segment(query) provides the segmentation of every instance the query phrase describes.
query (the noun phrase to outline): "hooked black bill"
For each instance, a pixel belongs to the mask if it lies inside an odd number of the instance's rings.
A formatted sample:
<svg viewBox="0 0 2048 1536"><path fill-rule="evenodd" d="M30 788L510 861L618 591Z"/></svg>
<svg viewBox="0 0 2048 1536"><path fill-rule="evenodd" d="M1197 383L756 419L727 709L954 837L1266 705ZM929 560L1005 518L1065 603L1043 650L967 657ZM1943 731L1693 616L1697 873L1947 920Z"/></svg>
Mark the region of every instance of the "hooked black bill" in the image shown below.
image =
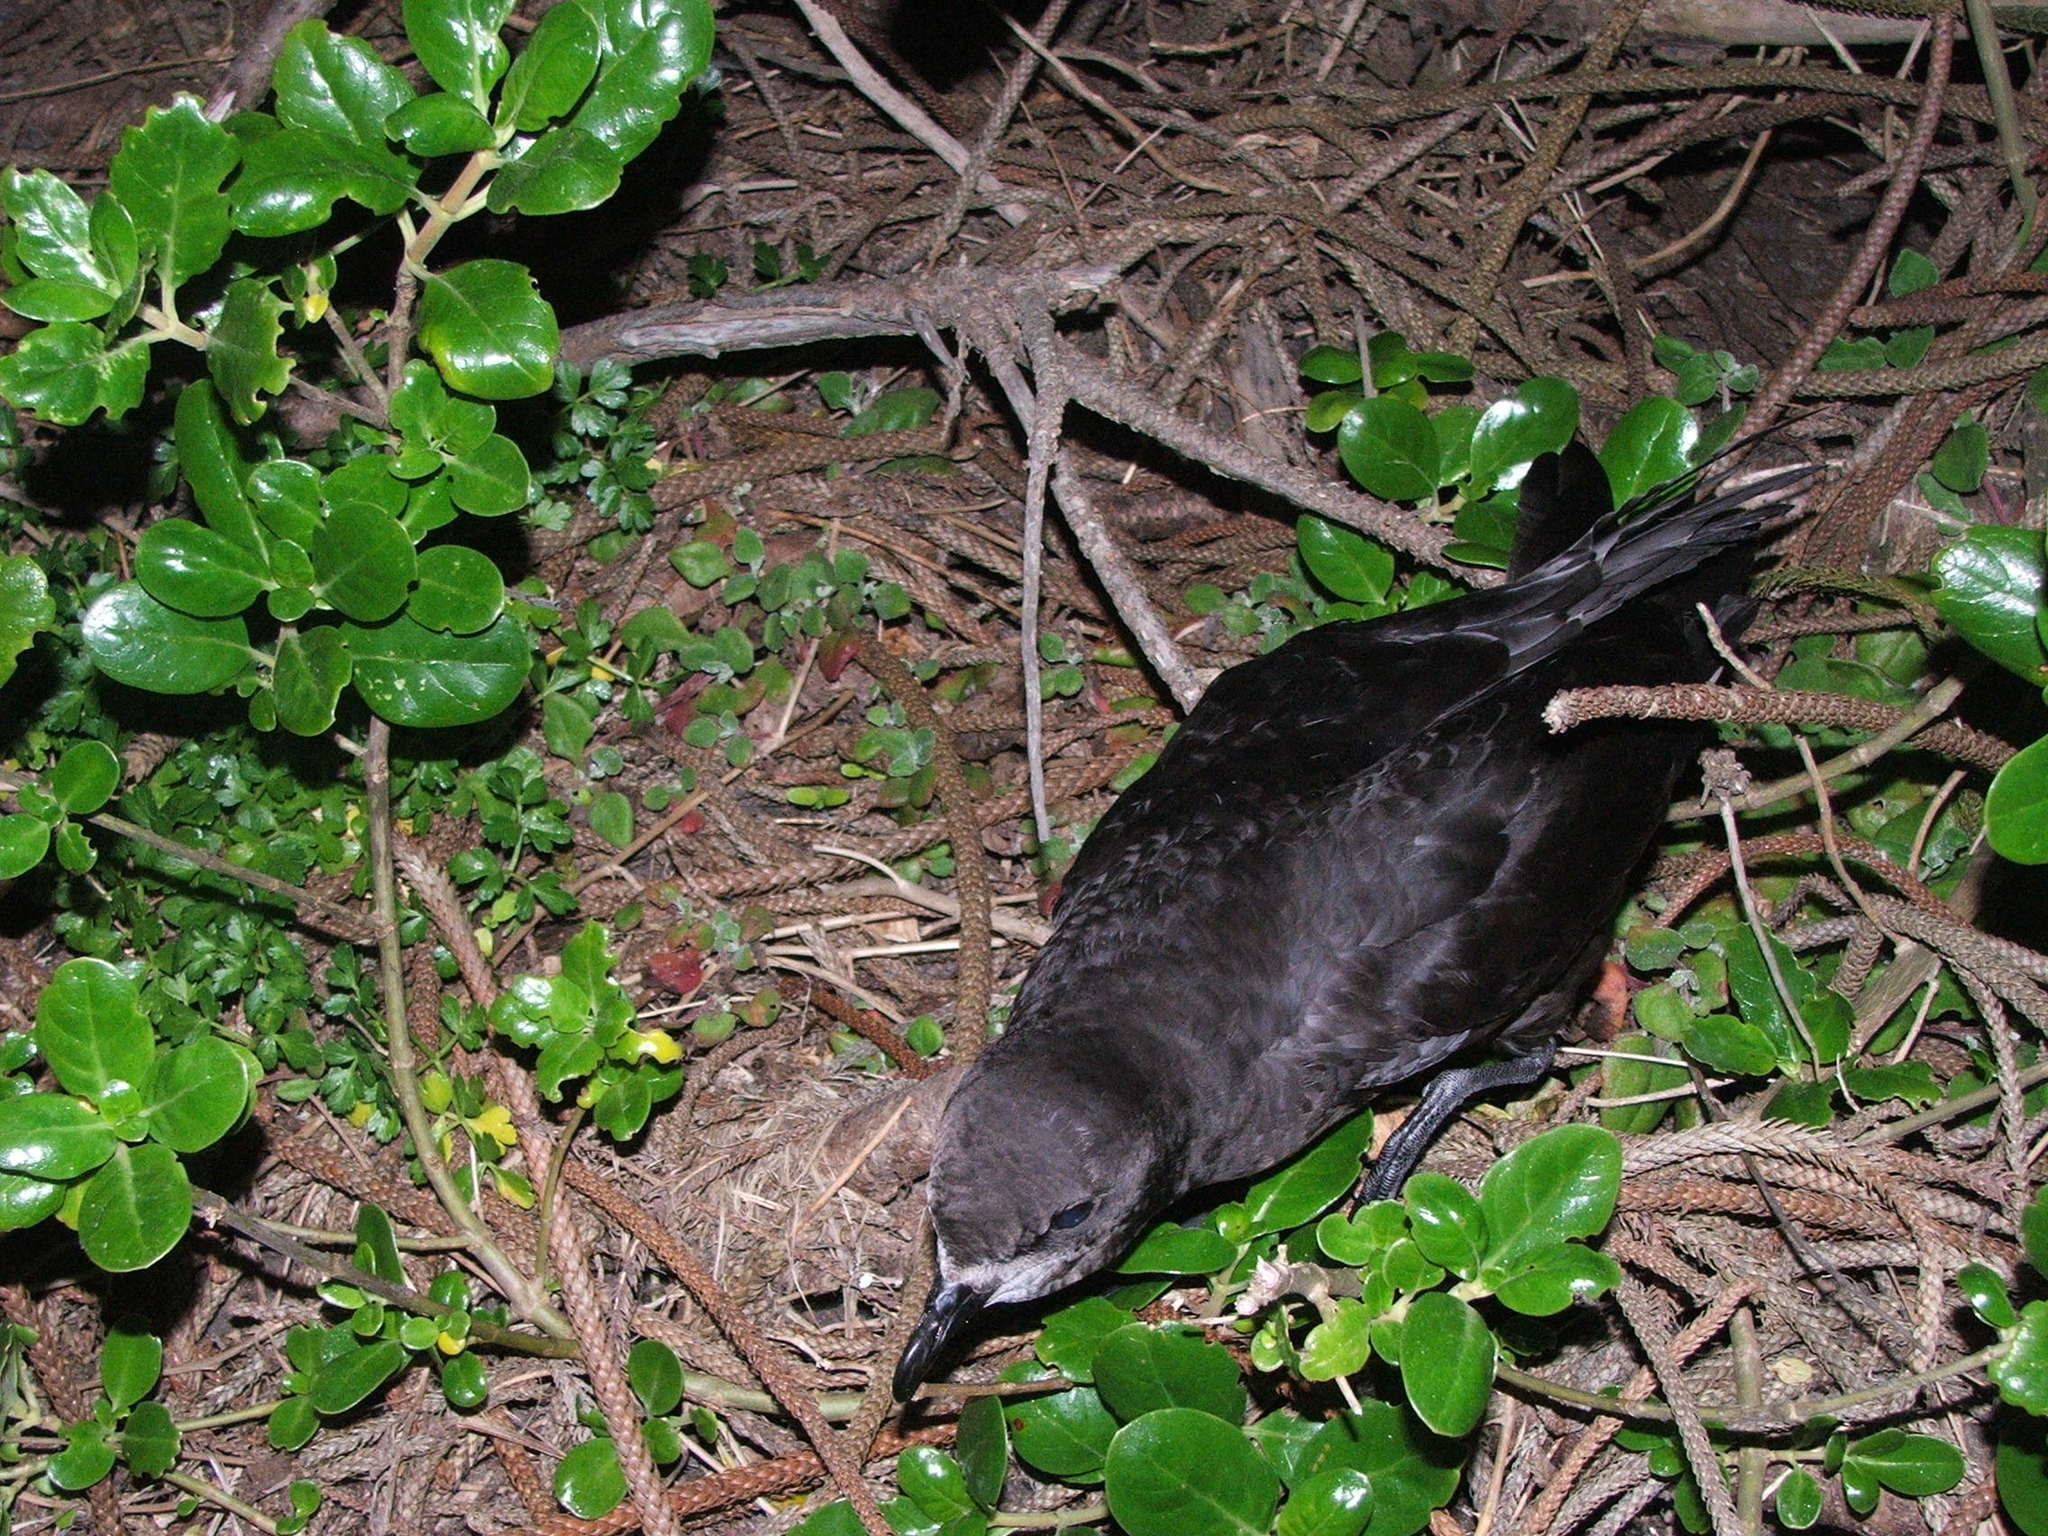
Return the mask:
<svg viewBox="0 0 2048 1536"><path fill-rule="evenodd" d="M931 1372L931 1367L946 1344L965 1323L980 1313L986 1304L985 1295L958 1281L937 1285L916 1328L907 1343L892 1380L892 1393L898 1402L906 1402Z"/></svg>

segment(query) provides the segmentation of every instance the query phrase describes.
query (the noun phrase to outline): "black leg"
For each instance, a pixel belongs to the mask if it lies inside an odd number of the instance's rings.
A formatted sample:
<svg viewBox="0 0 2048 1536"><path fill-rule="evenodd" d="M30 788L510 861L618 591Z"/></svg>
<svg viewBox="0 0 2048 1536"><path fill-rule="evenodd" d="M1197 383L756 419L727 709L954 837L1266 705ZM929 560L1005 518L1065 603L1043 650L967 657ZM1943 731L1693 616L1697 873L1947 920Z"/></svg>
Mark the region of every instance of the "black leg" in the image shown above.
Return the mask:
<svg viewBox="0 0 2048 1536"><path fill-rule="evenodd" d="M1407 1178L1440 1131L1473 1097L1499 1087L1532 1083L1550 1068L1556 1048L1552 1041L1535 1053L1441 1072L1428 1083L1406 1121L1389 1138L1364 1187L1361 1198L1366 1202L1397 1197Z"/></svg>

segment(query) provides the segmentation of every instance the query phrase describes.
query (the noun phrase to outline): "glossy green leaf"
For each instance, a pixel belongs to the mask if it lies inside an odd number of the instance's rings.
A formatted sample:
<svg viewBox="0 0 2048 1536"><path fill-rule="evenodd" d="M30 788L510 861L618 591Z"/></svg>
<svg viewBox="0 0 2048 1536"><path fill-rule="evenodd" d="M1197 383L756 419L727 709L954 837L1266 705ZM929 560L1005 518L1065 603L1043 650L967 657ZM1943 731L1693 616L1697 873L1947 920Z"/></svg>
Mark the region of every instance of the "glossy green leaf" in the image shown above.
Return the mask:
<svg viewBox="0 0 2048 1536"><path fill-rule="evenodd" d="M220 316L208 334L206 353L209 372L235 421L246 426L256 421L267 408L260 396L281 394L289 383L290 367L277 348L283 333L281 319L290 307L261 282L245 278L229 283Z"/></svg>
<svg viewBox="0 0 2048 1536"><path fill-rule="evenodd" d="M1967 494L1980 488L1989 464L1989 443L1987 429L1966 412L1931 458L1929 468L1937 480L1952 491Z"/></svg>
<svg viewBox="0 0 2048 1536"><path fill-rule="evenodd" d="M2040 531L2013 527L1983 526L1969 528L1963 539L1938 553L1932 567L1940 582L1933 599L1943 618L1970 644L2001 665L2038 685L2048 673L2048 658L2036 622L2043 600L2044 538Z"/></svg>
<svg viewBox="0 0 2048 1536"><path fill-rule="evenodd" d="M1356 1536L1365 1529L1371 1510L1371 1483L1364 1474L1349 1468L1334 1467L1294 1489L1281 1511L1275 1529L1276 1536Z"/></svg>
<svg viewBox="0 0 2048 1536"><path fill-rule="evenodd" d="M2018 864L2048 864L2048 737L2042 737L2020 751L1999 768L1987 793L1984 810L1987 837L1996 853Z"/></svg>
<svg viewBox="0 0 2048 1536"><path fill-rule="evenodd" d="M299 1396L285 1399L273 1411L266 1422L266 1439L273 1448L286 1451L294 1451L303 1447L317 1433L320 1426L319 1416L307 1397Z"/></svg>
<svg viewBox="0 0 2048 1536"><path fill-rule="evenodd" d="M703 71L710 59L714 29L709 0L667 0L647 8L657 15L602 70L593 89L574 118L573 125L605 144L624 163L642 153L679 109L682 90Z"/></svg>
<svg viewBox="0 0 2048 1536"><path fill-rule="evenodd" d="M324 734L334 723L339 694L352 675L351 658L340 631L330 625L289 632L281 637L275 654L272 681L278 725L298 736L314 736Z"/></svg>
<svg viewBox="0 0 2048 1536"><path fill-rule="evenodd" d="M1937 1437L1889 1427L1850 1445L1845 1463L1852 1461L1864 1468L1886 1488L1915 1498L1947 1492L1961 1482L1965 1472L1964 1457L1954 1444Z"/></svg>
<svg viewBox="0 0 2048 1536"><path fill-rule="evenodd" d="M353 683L374 712L396 725L435 726L469 724L493 717L516 698L525 680L531 651L522 626L503 615L479 635L439 634L401 615L375 628L343 625L343 633L353 665Z"/></svg>
<svg viewBox="0 0 2048 1536"><path fill-rule="evenodd" d="M1090 1386L1079 1386L1043 1397L1014 1400L1008 1410L1013 1447L1021 1461L1043 1474L1079 1482L1099 1481L1117 1424ZM1212 1423L1220 1422L1199 1414Z"/></svg>
<svg viewBox="0 0 2048 1536"><path fill-rule="evenodd" d="M152 1400L137 1403L122 1425L121 1460L142 1478L156 1478L176 1464L182 1444L181 1432L163 1403Z"/></svg>
<svg viewBox="0 0 2048 1536"><path fill-rule="evenodd" d="M78 958L59 966L37 1000L34 1039L65 1092L96 1101L117 1087L142 1088L155 1060L155 1036L140 1011L135 982L111 964L95 958ZM19 1171L49 1175L48 1170L14 1168Z"/></svg>
<svg viewBox="0 0 2048 1536"><path fill-rule="evenodd" d="M99 318L113 308L134 272L118 270L94 249L90 210L76 192L45 169L22 172L11 167L0 174L0 209L4 209L11 225L12 255L34 277L15 284L4 294L8 307L30 318L47 321L84 321Z"/></svg>
<svg viewBox="0 0 2048 1536"><path fill-rule="evenodd" d="M230 234L229 209L219 190L241 157L236 141L222 126L209 120L197 98L180 94L169 107L151 107L140 126L128 126L109 168L109 190L131 216L142 248L175 285L214 267Z"/></svg>
<svg viewBox="0 0 2048 1536"><path fill-rule="evenodd" d="M384 124L386 133L406 146L413 154L425 157L474 152L492 147L495 136L490 124L476 106L454 94L434 93L413 99L393 112Z"/></svg>
<svg viewBox="0 0 2048 1536"><path fill-rule="evenodd" d="M13 1173L0 1172L0 1233L21 1230L39 1223L57 1212L64 1203L70 1189L69 1184L47 1181ZM0 1146L0 1157L4 1157L4 1146Z"/></svg>
<svg viewBox="0 0 2048 1536"><path fill-rule="evenodd" d="M31 331L8 356L0 357L0 397L57 425L77 426L101 409L115 420L140 403L149 367L150 347L135 339L109 349L97 327L82 323L60 322Z"/></svg>
<svg viewBox="0 0 2048 1536"><path fill-rule="evenodd" d="M992 1397L970 1398L959 1412L955 1449L969 1496L983 1511L995 1509L1007 1478L1009 1457L1008 1428L1002 1401Z"/></svg>
<svg viewBox="0 0 2048 1536"><path fill-rule="evenodd" d="M1996 1428L1995 1478L2000 1504L2009 1523L2024 1536L2048 1536L2048 1428L2038 1419L2004 1412L1994 1421Z"/></svg>
<svg viewBox="0 0 2048 1536"><path fill-rule="evenodd" d="M1305 409L1303 418L1305 429L1313 434L1334 431L1363 396L1354 388L1328 390L1313 396Z"/></svg>
<svg viewBox="0 0 2048 1536"><path fill-rule="evenodd" d="M49 852L52 829L46 821L32 815L9 813L0 815L0 879L12 879L36 867Z"/></svg>
<svg viewBox="0 0 2048 1536"><path fill-rule="evenodd" d="M1316 1228L1317 1243L1330 1258L1341 1264L1363 1267L1380 1263L1389 1249L1407 1235L1407 1214L1404 1206L1398 1201L1387 1200L1370 1203L1348 1218L1340 1214L1326 1215Z"/></svg>
<svg viewBox="0 0 2048 1536"><path fill-rule="evenodd" d="M1355 350L1327 345L1319 345L1310 349L1299 361L1297 369L1301 376L1324 384L1345 385L1361 383L1364 371Z"/></svg>
<svg viewBox="0 0 2048 1536"><path fill-rule="evenodd" d="M658 1340L642 1339L636 1341L629 1352L627 1363L628 1382L647 1413L658 1416L673 1413L681 1400L684 1387L684 1369L672 1348Z"/></svg>
<svg viewBox="0 0 2048 1536"><path fill-rule="evenodd" d="M204 525L174 517L149 525L139 538L135 556L135 573L149 595L172 608L203 618L218 618L241 613L270 582L269 568L261 551Z"/></svg>
<svg viewBox="0 0 2048 1536"><path fill-rule="evenodd" d="M1599 458L1607 474L1615 506L1621 506L1640 495L1685 473L1691 465L1691 454L1699 435L1691 413L1673 398L1654 395L1639 402L1618 421L1600 451Z"/></svg>
<svg viewBox="0 0 2048 1536"><path fill-rule="evenodd" d="M1105 1466L1105 1490L1112 1515L1128 1536L1267 1536L1278 1499L1279 1479L1237 1427L1193 1409L1165 1407L1123 1426L1110 1445Z"/></svg>
<svg viewBox="0 0 2048 1536"><path fill-rule="evenodd" d="M501 516L525 507L531 498L531 479L528 464L517 445L502 435L490 434L449 467L450 493L455 507L478 516Z"/></svg>
<svg viewBox="0 0 2048 1536"><path fill-rule="evenodd" d="M418 584L407 610L411 618L428 628L462 634L476 633L488 627L503 612L504 582L495 564L481 552L464 546L439 545L421 552L418 558Z"/></svg>
<svg viewBox="0 0 2048 1536"><path fill-rule="evenodd" d="M1296 527L1297 544L1303 563L1317 580L1333 594L1349 602L1374 604L1386 602L1395 571L1393 553L1350 529L1313 514L1299 516Z"/></svg>
<svg viewBox="0 0 2048 1536"><path fill-rule="evenodd" d="M2004 1354L1990 1364L1987 1372L2007 1402L2037 1416L2048 1417L2048 1302L2032 1301L2021 1310L2019 1322ZM0 1102L0 1116L8 1106ZM5 1136L0 1133L0 1146L4 1146Z"/></svg>
<svg viewBox="0 0 2048 1536"><path fill-rule="evenodd" d="M1373 1126L1372 1114L1366 1110L1341 1123L1276 1172L1252 1184L1243 1201L1249 1222L1248 1236L1290 1229L1304 1224L1353 1188L1358 1181L1364 1155L1371 1143Z"/></svg>
<svg viewBox="0 0 2048 1536"><path fill-rule="evenodd" d="M307 547L320 597L348 617L366 625L389 617L405 605L418 567L412 540L391 514L359 502L344 502L333 506Z"/></svg>
<svg viewBox="0 0 2048 1536"><path fill-rule="evenodd" d="M247 1052L223 1039L206 1035L192 1042L171 1048L156 1063L144 1095L151 1137L179 1153L196 1153L214 1144L241 1122L250 1106L253 1081L244 1059Z"/></svg>
<svg viewBox="0 0 2048 1536"><path fill-rule="evenodd" d="M102 1479L111 1471L115 1460L114 1451L106 1444L104 1427L93 1418L65 1428L66 1449L49 1457L44 1473L57 1489L74 1492L88 1488Z"/></svg>
<svg viewBox="0 0 2048 1536"><path fill-rule="evenodd" d="M488 1401L490 1384L488 1370L482 1357L472 1350L443 1359L441 1363L441 1382L444 1398L451 1407L464 1411L480 1408Z"/></svg>
<svg viewBox="0 0 2048 1536"><path fill-rule="evenodd" d="M1823 1507L1823 1491L1817 1479L1803 1469L1794 1469L1780 1482L1775 1499L1775 1510L1779 1523L1788 1529L1805 1530L1817 1522Z"/></svg>
<svg viewBox="0 0 2048 1536"><path fill-rule="evenodd" d="M99 1372L101 1386L117 1414L148 1396L161 1378L163 1359L163 1343L137 1319L123 1319L110 1328L101 1352Z"/></svg>
<svg viewBox="0 0 2048 1536"><path fill-rule="evenodd" d="M1117 1418L1127 1423L1159 1408L1187 1408L1209 1413L1235 1426L1242 1421L1247 1401L1235 1359L1224 1348L1189 1333L1134 1322L1104 1337L1095 1354L1093 1366L1097 1395Z"/></svg>
<svg viewBox="0 0 2048 1536"><path fill-rule="evenodd" d="M2003 1280L1996 1272L1981 1262L1974 1262L1963 1267L1955 1276L1956 1285L1980 1320L2000 1330L2016 1325L2017 1317Z"/></svg>
<svg viewBox="0 0 2048 1536"><path fill-rule="evenodd" d="M1388 395L1359 401L1337 426L1337 445L1340 458L1353 479L1370 494L1394 501L1416 501L1433 494L1439 483L1439 450L1437 437L1428 417L1416 408Z"/></svg>
<svg viewBox="0 0 2048 1536"><path fill-rule="evenodd" d="M1483 1417L1494 1379L1497 1349L1491 1330L1468 1303L1440 1290L1416 1296L1401 1328L1401 1377L1409 1402L1423 1422L1439 1434L1458 1439L1471 1431Z"/></svg>
<svg viewBox="0 0 2048 1536"><path fill-rule="evenodd" d="M298 23L286 35L274 72L277 118L288 127L319 132L356 145L383 147L385 120L415 94L401 73L383 62L374 49L360 38L335 34L318 19Z"/></svg>
<svg viewBox="0 0 2048 1536"><path fill-rule="evenodd" d="M1529 1255L1517 1266L1499 1275L1494 1284L1495 1294L1502 1304L1526 1316L1552 1316L1576 1302L1589 1302L1620 1284L1620 1267L1608 1256L1577 1243L1561 1243Z"/></svg>
<svg viewBox="0 0 2048 1536"><path fill-rule="evenodd" d="M977 1505L969 1494L961 1468L952 1456L935 1446L911 1446L900 1453L897 1462L898 1488L925 1517L938 1524L977 1513Z"/></svg>
<svg viewBox="0 0 2048 1536"><path fill-rule="evenodd" d="M489 400L515 399L539 393L551 385L559 333L552 308L539 296L528 269L514 263L488 258L468 262L425 280L420 311L420 339L449 385Z"/></svg>
<svg viewBox="0 0 2048 1536"><path fill-rule="evenodd" d="M571 111L594 79L599 57L599 28L584 0L566 0L547 11L511 66L498 97L498 117L523 133L536 132Z"/></svg>
<svg viewBox="0 0 2048 1536"><path fill-rule="evenodd" d="M2038 1189L2021 1217L2020 1234L2027 1259L2038 1274L2048 1275L2048 1187Z"/></svg>
<svg viewBox="0 0 2048 1536"><path fill-rule="evenodd" d="M1046 1319L1033 1348L1040 1359L1071 1381L1090 1384L1094 1380L1093 1363L1097 1349L1107 1337L1133 1322L1130 1312L1101 1297L1088 1297L1054 1311Z"/></svg>
<svg viewBox="0 0 2048 1536"><path fill-rule="evenodd" d="M910 386L887 391L854 416L843 429L843 435L850 439L877 433L913 430L928 424L936 415L940 402L937 392L922 386Z"/></svg>
<svg viewBox="0 0 2048 1536"><path fill-rule="evenodd" d="M1609 1043L1609 1050L1615 1053L1600 1062L1603 1098L1620 1099L1665 1092L1689 1084L1689 1073L1675 1061L1676 1053L1664 1040L1631 1033ZM1672 1100L1654 1100L1629 1104L1605 1104L1600 1109L1600 1125L1618 1134L1646 1134L1655 1128L1670 1110ZM1676 1005L1682 1012L1678 1033L1681 1038L1692 1022L1689 1008L1679 999ZM1636 999L1638 1006L1652 989L1645 989Z"/></svg>
<svg viewBox="0 0 2048 1536"><path fill-rule="evenodd" d="M103 808L120 784L121 762L103 742L87 740L68 747L48 774L46 785L67 814L88 815Z"/></svg>
<svg viewBox="0 0 2048 1536"><path fill-rule="evenodd" d="M1738 1075L1762 1075L1770 1073L1778 1063L1779 1054L1763 1031L1754 1025L1724 1014L1715 1014L1692 1022L1683 1037L1684 1049L1710 1070Z"/></svg>
<svg viewBox="0 0 2048 1536"><path fill-rule="evenodd" d="M317 529L321 515L320 476L312 466L298 460L278 459L264 461L249 470L244 487L246 498L262 526L280 540L297 545L297 558L303 558L303 547ZM272 572L280 581L310 580L310 565L300 574L291 573L280 560L280 550L272 548Z"/></svg>
<svg viewBox="0 0 2048 1536"><path fill-rule="evenodd" d="M1117 1268L1119 1274L1209 1275L1233 1263L1239 1248L1215 1231L1202 1227L1188 1228L1168 1221L1155 1227Z"/></svg>
<svg viewBox="0 0 2048 1536"><path fill-rule="evenodd" d="M1433 1435L1410 1414L1390 1403L1366 1400L1358 1413L1346 1413L1325 1424L1303 1449L1295 1473L1296 1487L1339 1466L1363 1473L1371 1484L1373 1500L1366 1536L1413 1536L1427 1525L1431 1511L1446 1502L1456 1490L1462 1464L1462 1446Z"/></svg>
<svg viewBox="0 0 2048 1536"><path fill-rule="evenodd" d="M85 1181L78 1210L78 1241L87 1258L103 1270L120 1274L148 1267L169 1252L183 1238L192 1217L190 1183L182 1163L170 1149L154 1142L121 1147Z"/></svg>
<svg viewBox="0 0 2048 1536"><path fill-rule="evenodd" d="M103 1165L119 1143L104 1118L73 1099L54 1093L29 1093L0 1100L0 1171L54 1181L71 1179Z"/></svg>
<svg viewBox="0 0 2048 1536"><path fill-rule="evenodd" d="M1613 1210L1621 1175L1621 1146L1611 1134L1592 1126L1570 1125L1547 1131L1522 1144L1487 1171L1478 1194L1490 1242L1484 1265L1492 1273L1508 1273L1532 1254L1569 1238L1593 1236L1604 1228Z"/></svg>
<svg viewBox="0 0 2048 1536"><path fill-rule="evenodd" d="M54 626L55 614L46 578L40 566L29 555L0 556L0 685L13 675L20 655L32 644L36 634Z"/></svg>
<svg viewBox="0 0 2048 1536"><path fill-rule="evenodd" d="M324 1360L315 1373L309 1397L314 1407L324 1415L348 1412L380 1389L407 1364L408 1353L396 1340L381 1340L367 1345L351 1348Z"/></svg>
<svg viewBox="0 0 2048 1536"><path fill-rule="evenodd" d="M157 602L135 581L109 588L87 609L82 622L83 638L96 667L117 681L163 693L184 694L208 692L236 677L251 661L246 627L239 618L205 619L185 614Z"/></svg>
<svg viewBox="0 0 2048 1536"><path fill-rule="evenodd" d="M81 875L91 870L97 862L97 851L79 823L66 820L55 828L53 843L59 864L68 872Z"/></svg>
<svg viewBox="0 0 2048 1536"><path fill-rule="evenodd" d="M229 192L234 227L250 235L271 238L309 231L328 221L336 200L346 197L376 215L388 215L403 205L417 183L418 172L410 161L385 147L380 135L376 142L357 142L333 133L307 128L287 128L247 144L242 172Z"/></svg>
<svg viewBox="0 0 2048 1536"><path fill-rule="evenodd" d="M1427 1259L1465 1280L1477 1275L1480 1261L1487 1248L1486 1224L1475 1196L1462 1184L1445 1176L1424 1170L1411 1176L1402 1192L1415 1245Z"/></svg>
<svg viewBox="0 0 2048 1536"><path fill-rule="evenodd" d="M206 525L226 539L253 552L262 552L267 542L245 485L250 468L243 455L241 444L211 383L200 381L180 391L175 409L174 434L180 469L189 483Z"/></svg>
<svg viewBox="0 0 2048 1536"><path fill-rule="evenodd" d="M619 188L624 166L616 153L593 136L570 124L551 130L502 167L489 188L486 201L493 212L515 211L537 217L585 210L603 204Z"/></svg>
<svg viewBox="0 0 2048 1536"><path fill-rule="evenodd" d="M1489 488L1509 478L1512 471L1533 461L1543 453L1561 451L1571 440L1578 424L1579 404L1576 390L1559 378L1534 378L1523 384L1513 397L1497 401L1483 413L1472 434L1470 475L1475 491Z"/></svg>
<svg viewBox="0 0 2048 1536"><path fill-rule="evenodd" d="M1298 1370L1307 1381L1327 1381L1350 1376L1362 1370L1371 1357L1371 1328L1375 1318L1373 1312L1353 1297L1339 1297L1330 1314L1312 1327L1301 1343Z"/></svg>
<svg viewBox="0 0 2048 1536"><path fill-rule="evenodd" d="M507 69L508 53L499 34L511 9L510 0L404 0L402 12L408 37L422 65L441 88L465 99L480 112L488 108L491 89Z"/></svg>

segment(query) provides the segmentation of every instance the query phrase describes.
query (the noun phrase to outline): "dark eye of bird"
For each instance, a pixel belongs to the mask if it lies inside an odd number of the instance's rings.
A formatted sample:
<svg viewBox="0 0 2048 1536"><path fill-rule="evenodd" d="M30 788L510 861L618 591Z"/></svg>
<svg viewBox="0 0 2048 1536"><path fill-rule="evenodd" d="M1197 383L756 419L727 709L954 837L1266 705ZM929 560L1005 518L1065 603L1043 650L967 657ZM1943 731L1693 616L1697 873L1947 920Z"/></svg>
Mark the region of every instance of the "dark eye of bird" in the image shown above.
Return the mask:
<svg viewBox="0 0 2048 1536"><path fill-rule="evenodd" d="M1052 1230L1070 1230L1079 1226L1091 1216L1095 1208L1095 1201L1085 1201L1063 1209L1052 1216L1050 1224Z"/></svg>

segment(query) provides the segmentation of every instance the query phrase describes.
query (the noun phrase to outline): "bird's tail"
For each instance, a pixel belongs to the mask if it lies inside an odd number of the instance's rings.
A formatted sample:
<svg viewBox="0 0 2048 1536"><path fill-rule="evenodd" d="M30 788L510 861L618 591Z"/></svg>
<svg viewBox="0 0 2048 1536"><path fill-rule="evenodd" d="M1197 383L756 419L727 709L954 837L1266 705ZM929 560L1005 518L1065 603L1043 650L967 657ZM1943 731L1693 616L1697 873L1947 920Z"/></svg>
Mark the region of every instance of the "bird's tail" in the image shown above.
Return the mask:
<svg viewBox="0 0 2048 1536"><path fill-rule="evenodd" d="M1615 512L1585 517L1584 508L1538 505L1539 518L1531 549L1555 543L1576 514L1584 531L1515 580L1512 586L1526 593L1532 606L1569 619L1575 629L1596 624L1639 596L1715 561L1720 556L1753 545L1766 526L1789 508L1781 494L1818 473L1815 465L1797 465L1736 486L1724 478L1695 490L1682 483L1653 490ZM1524 553L1519 531L1515 555Z"/></svg>

